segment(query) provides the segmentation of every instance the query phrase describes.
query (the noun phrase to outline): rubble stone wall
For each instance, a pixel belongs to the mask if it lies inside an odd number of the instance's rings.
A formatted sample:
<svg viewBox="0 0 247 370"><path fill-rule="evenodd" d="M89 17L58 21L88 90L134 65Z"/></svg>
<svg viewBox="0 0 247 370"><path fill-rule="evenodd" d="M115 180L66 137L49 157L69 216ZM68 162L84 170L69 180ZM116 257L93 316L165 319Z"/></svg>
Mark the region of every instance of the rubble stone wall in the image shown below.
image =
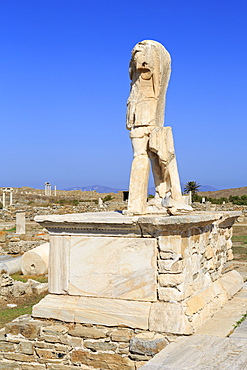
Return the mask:
<svg viewBox="0 0 247 370"><path fill-rule="evenodd" d="M60 322L55 320L43 320L33 319L26 314L8 324L0 332L0 369L4 369L41 370L45 369L54 370L66 370L82 368L89 369L130 370L135 370L145 363L176 337L174 337L147 331L135 330L126 328L86 325Z"/></svg>

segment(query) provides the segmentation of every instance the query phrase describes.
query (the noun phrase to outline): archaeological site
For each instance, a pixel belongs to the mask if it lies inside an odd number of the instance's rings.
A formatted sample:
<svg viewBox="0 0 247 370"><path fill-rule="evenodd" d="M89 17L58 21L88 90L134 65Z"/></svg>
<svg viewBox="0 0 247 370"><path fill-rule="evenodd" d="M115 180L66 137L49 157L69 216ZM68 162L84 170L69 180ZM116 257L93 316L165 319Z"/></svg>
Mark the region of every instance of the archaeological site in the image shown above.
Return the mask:
<svg viewBox="0 0 247 370"><path fill-rule="evenodd" d="M44 196L26 189L23 194L12 188L2 188L3 208L0 213L3 222L16 222L15 234L0 239L0 248L7 248L3 254L0 298L7 299L7 293L15 297L20 290L42 292L43 298L33 306L31 315L22 315L4 325L0 332L0 369L46 370L111 370L162 369L167 367L152 367L152 361L166 349L178 341L190 339L215 314L219 312L243 287L243 277L233 263L232 236L234 223L243 213L237 208L213 208L208 205L192 206L188 196L182 195L174 145L172 128L164 125L165 100L171 71L171 57L165 47L156 41L145 40L138 43L132 50L129 71L131 87L127 105L127 115L126 126L129 131L133 150L133 158L130 176L128 202L122 200L122 194L106 196L99 200L92 191L87 202L82 198L77 202L71 198L69 206L64 203L62 191L51 189L50 183L46 183ZM26 275L48 274L48 284L35 282L31 279L15 288L9 275L21 270ZM150 167L153 174L155 186L155 196L147 199ZM61 203L45 208L45 201L52 197L61 197ZM23 202L15 209L12 201L19 195L29 199L28 203ZM34 220L37 228L27 240L27 229ZM6 258L6 254L15 255L14 262Z"/></svg>

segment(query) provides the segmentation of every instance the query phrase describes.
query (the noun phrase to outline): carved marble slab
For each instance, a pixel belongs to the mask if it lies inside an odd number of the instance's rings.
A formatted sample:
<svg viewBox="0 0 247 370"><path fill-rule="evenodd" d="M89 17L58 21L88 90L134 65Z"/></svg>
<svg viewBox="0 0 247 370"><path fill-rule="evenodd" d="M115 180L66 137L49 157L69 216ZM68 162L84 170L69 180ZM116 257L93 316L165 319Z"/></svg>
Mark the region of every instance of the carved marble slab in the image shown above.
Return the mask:
<svg viewBox="0 0 247 370"><path fill-rule="evenodd" d="M157 290L156 261L157 245L155 239L149 239L102 237L92 237L74 236L70 238L69 259L69 273L68 294L72 295L102 297L105 298L115 298L144 301L157 301Z"/></svg>

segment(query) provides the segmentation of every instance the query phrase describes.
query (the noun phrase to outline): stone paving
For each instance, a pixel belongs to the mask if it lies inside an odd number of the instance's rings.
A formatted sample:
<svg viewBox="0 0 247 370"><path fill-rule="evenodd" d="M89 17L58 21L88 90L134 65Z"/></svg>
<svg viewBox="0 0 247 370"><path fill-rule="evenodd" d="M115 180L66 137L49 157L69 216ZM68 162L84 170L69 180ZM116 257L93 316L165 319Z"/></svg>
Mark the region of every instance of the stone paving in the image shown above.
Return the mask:
<svg viewBox="0 0 247 370"><path fill-rule="evenodd" d="M233 299L230 301L207 322L192 336L188 337L180 337L173 343L169 345L159 353L151 360L139 369L143 370L188 370L192 369L205 370L231 370L247 370L247 319L241 323L239 327L235 328L236 322L240 320L247 311L247 283L245 283L243 289L235 295Z"/></svg>

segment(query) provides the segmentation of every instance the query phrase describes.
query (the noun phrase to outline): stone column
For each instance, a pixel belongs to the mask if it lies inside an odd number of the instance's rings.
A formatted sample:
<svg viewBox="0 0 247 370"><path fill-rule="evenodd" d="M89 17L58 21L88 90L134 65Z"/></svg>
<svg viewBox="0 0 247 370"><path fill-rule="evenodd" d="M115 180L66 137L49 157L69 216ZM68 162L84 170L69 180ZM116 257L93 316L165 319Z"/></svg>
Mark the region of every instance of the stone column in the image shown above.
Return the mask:
<svg viewBox="0 0 247 370"><path fill-rule="evenodd" d="M56 196L56 185L54 185L54 196Z"/></svg>
<svg viewBox="0 0 247 370"><path fill-rule="evenodd" d="M45 196L51 196L51 184L48 182L46 182L45 185Z"/></svg>
<svg viewBox="0 0 247 370"><path fill-rule="evenodd" d="M14 204L13 203L13 189L10 189L10 205Z"/></svg>
<svg viewBox="0 0 247 370"><path fill-rule="evenodd" d="M25 212L23 211L17 211L16 214L16 234L22 235L20 234L25 234Z"/></svg>
<svg viewBox="0 0 247 370"><path fill-rule="evenodd" d="M192 192L191 191L187 194L189 194L189 205L193 204L192 203Z"/></svg>
<svg viewBox="0 0 247 370"><path fill-rule="evenodd" d="M3 189L3 199L2 197L3 208L7 207L6 206L5 197L5 192Z"/></svg>
<svg viewBox="0 0 247 370"><path fill-rule="evenodd" d="M101 209L103 206L103 200L100 198L98 198L98 204Z"/></svg>

